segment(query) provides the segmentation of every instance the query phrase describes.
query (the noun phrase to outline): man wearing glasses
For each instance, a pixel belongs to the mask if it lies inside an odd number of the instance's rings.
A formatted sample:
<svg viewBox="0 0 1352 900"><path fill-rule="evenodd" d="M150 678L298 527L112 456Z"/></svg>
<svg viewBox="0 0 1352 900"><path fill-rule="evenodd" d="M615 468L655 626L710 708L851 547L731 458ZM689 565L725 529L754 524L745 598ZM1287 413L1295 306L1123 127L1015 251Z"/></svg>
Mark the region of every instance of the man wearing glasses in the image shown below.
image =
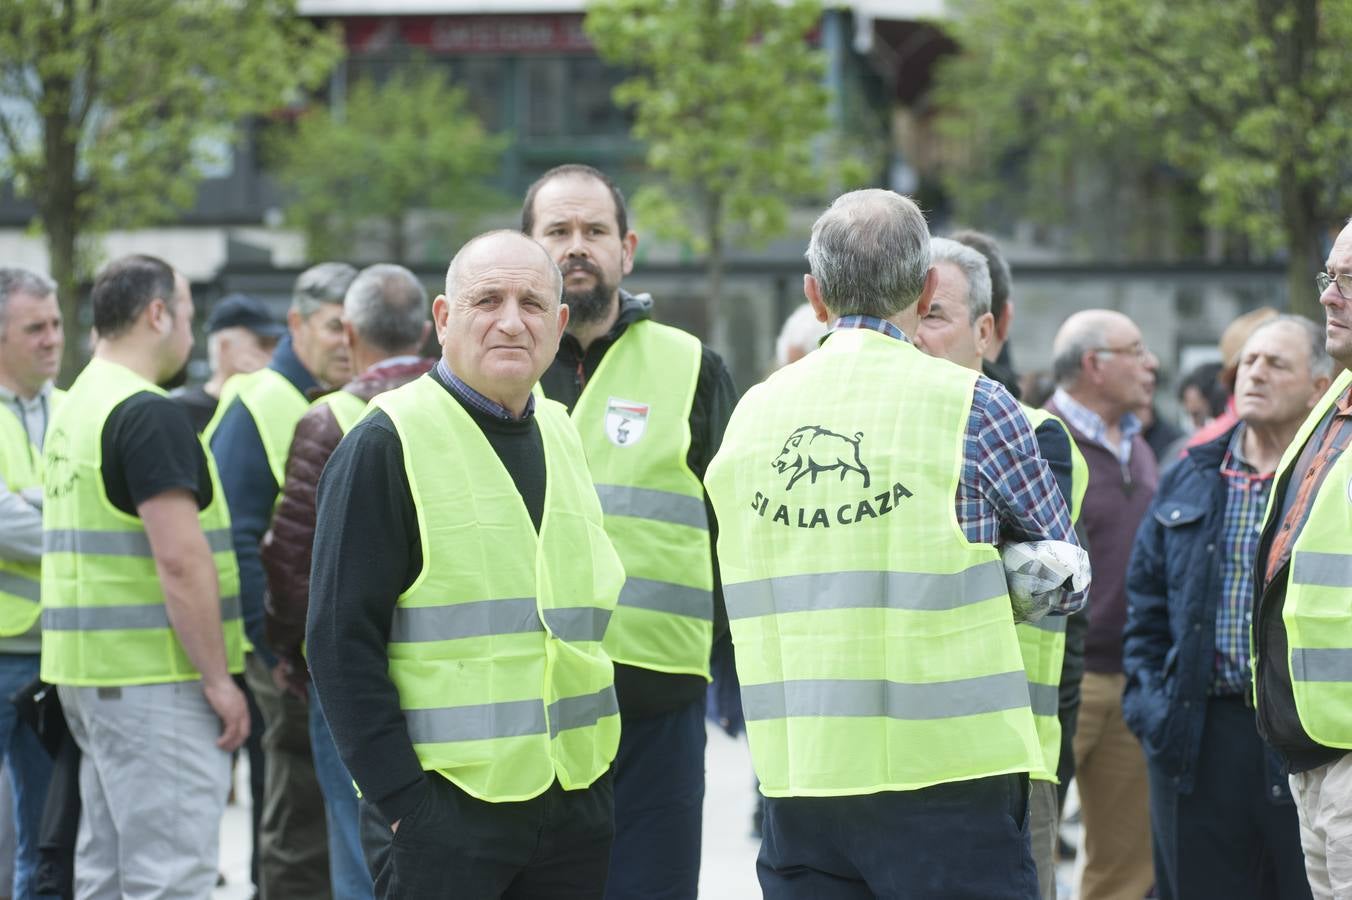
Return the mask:
<svg viewBox="0 0 1352 900"><path fill-rule="evenodd" d="M1352 530L1352 454L1343 453L1352 439L1352 373L1343 371L1307 417L1279 463L1258 550L1252 631L1254 692L1259 733L1284 758L1297 805L1307 875L1315 898L1352 897L1352 759L1347 752L1352 746ZM1326 316L1325 349L1344 369L1352 364L1352 228L1349 224L1339 235L1317 280Z"/></svg>
<svg viewBox="0 0 1352 900"><path fill-rule="evenodd" d="M1236 900L1310 898L1300 848L1300 829L1279 759L1259 738L1251 702L1249 626L1259 534L1277 463L1330 382L1332 361L1324 350L1323 330L1304 317L1278 316L1257 327L1237 355L1235 410L1241 421L1219 437L1190 449L1183 461L1164 472L1157 495L1137 535L1128 574L1128 620L1125 635L1123 712L1128 725L1142 742L1148 759L1155 873L1161 899L1222 896Z"/></svg>
<svg viewBox="0 0 1352 900"><path fill-rule="evenodd" d="M1153 884L1145 760L1139 744L1122 720L1122 632L1126 617L1125 575L1134 533L1152 498L1158 481L1156 462L1141 433L1141 423L1131 411L1151 402L1158 362L1144 344L1140 329L1122 313L1100 309L1080 311L1066 320L1053 341L1053 374L1059 386L1045 408L1065 422L1089 468L1089 482L1080 511L1094 575L1088 601L1089 618L1079 714L1072 746L1083 814L1085 867L1079 893L1083 900L1139 900Z"/></svg>

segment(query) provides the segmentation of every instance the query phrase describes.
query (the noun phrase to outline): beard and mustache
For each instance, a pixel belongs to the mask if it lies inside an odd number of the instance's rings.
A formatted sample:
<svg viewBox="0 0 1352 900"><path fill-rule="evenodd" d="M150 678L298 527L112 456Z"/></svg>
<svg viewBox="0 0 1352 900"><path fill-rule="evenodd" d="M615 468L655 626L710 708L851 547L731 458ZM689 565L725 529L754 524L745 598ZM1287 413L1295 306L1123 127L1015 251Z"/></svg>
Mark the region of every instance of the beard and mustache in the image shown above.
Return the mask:
<svg viewBox="0 0 1352 900"><path fill-rule="evenodd" d="M572 259L561 270L565 277L574 271L583 271L593 276L594 284L590 289L571 291L565 288L562 300L570 307L569 324L590 324L604 320L609 313L616 286L608 283L599 267L587 259Z"/></svg>

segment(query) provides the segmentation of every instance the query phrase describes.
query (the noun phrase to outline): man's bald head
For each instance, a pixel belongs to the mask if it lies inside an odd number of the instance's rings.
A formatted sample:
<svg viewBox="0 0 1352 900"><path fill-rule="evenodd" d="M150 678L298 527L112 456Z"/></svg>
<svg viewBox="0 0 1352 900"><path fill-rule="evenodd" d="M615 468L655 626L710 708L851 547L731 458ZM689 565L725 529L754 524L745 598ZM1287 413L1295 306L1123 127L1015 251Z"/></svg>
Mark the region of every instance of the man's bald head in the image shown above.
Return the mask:
<svg viewBox="0 0 1352 900"><path fill-rule="evenodd" d="M1125 315L1111 310L1094 309L1077 312L1067 319L1055 337L1053 344L1053 374L1058 385L1080 402L1095 410L1108 423L1116 422L1127 413L1152 403L1158 361L1145 345L1139 328Z"/></svg>
<svg viewBox="0 0 1352 900"><path fill-rule="evenodd" d="M519 232L507 229L499 229L476 236L464 244L452 259L447 269L445 293L450 299L458 296L463 275L467 270L487 260L497 260L518 254L522 264L538 266L542 272L547 272L555 288L553 295L557 303L563 293L563 277L556 263L545 248L529 237Z"/></svg>
<svg viewBox="0 0 1352 900"><path fill-rule="evenodd" d="M1053 341L1053 377L1059 386L1065 387L1074 383L1082 370L1084 353L1102 350L1110 346L1111 333L1124 327L1134 329L1134 325L1128 317L1115 311L1103 309L1090 309L1077 312L1068 317L1056 334Z"/></svg>

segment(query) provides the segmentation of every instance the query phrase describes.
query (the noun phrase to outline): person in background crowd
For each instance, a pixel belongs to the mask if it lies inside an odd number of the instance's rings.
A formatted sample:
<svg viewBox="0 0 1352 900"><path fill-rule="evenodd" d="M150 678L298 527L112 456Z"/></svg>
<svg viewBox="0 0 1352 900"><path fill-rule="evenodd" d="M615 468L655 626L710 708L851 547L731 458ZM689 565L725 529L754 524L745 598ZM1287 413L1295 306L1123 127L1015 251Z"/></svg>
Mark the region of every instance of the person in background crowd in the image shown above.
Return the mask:
<svg viewBox="0 0 1352 900"><path fill-rule="evenodd" d="M40 567L42 551L42 449L52 414L65 395L54 387L64 348L63 323L53 280L22 268L0 267L0 407L0 524L0 699L0 757L12 786L12 803L0 811L12 819L14 858L11 897L26 900L36 896L31 884L38 859L38 833L53 762L31 729L17 721L15 706L6 701L38 678L41 642L40 613Z"/></svg>
<svg viewBox="0 0 1352 900"><path fill-rule="evenodd" d="M804 291L820 320L840 317L820 349L754 387L740 402L706 479L720 522L719 550L752 754L765 802L764 836L756 868L766 898L894 896L1024 898L1037 896L1037 875L1028 843L1028 773L1043 766L998 546L1009 539L1074 541L1065 502L1037 448L1028 418L1004 388L972 371L923 355L910 343L937 290L927 225L915 203L890 191L864 189L839 197L813 226ZM1050 600L1053 615L1079 608L1083 597L1062 586Z"/></svg>
<svg viewBox="0 0 1352 900"><path fill-rule="evenodd" d="M605 526L625 567L627 580L605 638L605 649L616 665L616 687L623 724L615 774L616 837L607 890L609 900L681 900L697 894L701 853L705 740L704 716L712 644L727 626L712 548L717 532L701 479L719 444L737 395L721 357L690 334L652 321L652 298L623 291L621 281L632 269L638 236L630 230L623 195L603 172L570 164L547 171L529 188L522 207L522 230L544 246L561 269L570 317L555 360L540 380L544 395L567 406L578 429L605 514Z"/></svg>
<svg viewBox="0 0 1352 900"><path fill-rule="evenodd" d="M1282 315L1263 322L1252 334L1239 354L1235 398L1240 424L1214 441L1194 448L1162 477L1160 487L1136 537L1128 575L1128 615L1124 647L1124 718L1145 749L1149 767L1153 855L1161 900L1214 896L1243 900L1271 896L1263 882L1263 868L1272 872L1284 900L1308 900L1310 895L1303 868L1298 819L1277 757L1259 738L1252 711L1248 629L1253 593L1253 569L1261 523L1275 467L1295 433L1330 382L1331 361L1323 347L1323 331L1307 319Z"/></svg>
<svg viewBox="0 0 1352 900"><path fill-rule="evenodd" d="M339 758L317 697L308 681L303 645L309 600L311 552L316 527L315 494L323 468L339 442L361 416L371 398L426 373L436 361L418 357L431 327L426 291L414 275L402 266L383 264L364 268L348 288L344 300L344 327L356 377L345 386L318 399L297 424L287 461L285 480L279 505L262 543L261 556L268 583L265 626L268 643L292 683L309 693L310 736L316 774L325 799L331 881L335 900L358 900L372 895L372 881L362 856L358 826L358 805L351 778Z"/></svg>
<svg viewBox="0 0 1352 900"><path fill-rule="evenodd" d="M1055 855L1060 806L1057 785L1062 746L1069 743L1069 736L1063 736L1065 697L1070 699L1071 734L1083 659L1083 626L1077 630L1077 646L1071 646L1070 621L1088 622L1080 613L1017 625L1021 651L1029 682L1043 765L1031 777L1029 813L1033 857L1037 868L1040 896L1046 900L1056 900ZM923 351L975 371L982 371L985 352L995 330L989 300L991 289L989 259L972 248L948 239L936 238L930 241L937 283L928 313L921 320L915 334L915 345ZM1037 443L1075 524L1082 495L1087 486L1087 470L1064 424L1044 411L1025 407ZM990 253L999 254L998 246L989 245Z"/></svg>
<svg viewBox="0 0 1352 900"><path fill-rule="evenodd" d="M164 262L149 256L128 256L110 263L96 278L90 298L99 339L95 355L52 416L44 448L41 676L57 687L67 721L80 750L80 815L75 867L77 897L208 897L216 883L219 830L229 785L230 755L250 732L246 699L230 675L243 667L237 569L229 535L229 517L217 473L183 409L158 386L182 370L191 349L193 306L188 282Z"/></svg>
<svg viewBox="0 0 1352 900"><path fill-rule="evenodd" d="M1085 641L1085 670L1073 744L1084 829L1085 865L1079 891L1082 900L1140 900L1153 883L1146 768L1140 745L1122 719L1122 631L1126 616L1125 574L1134 534L1153 496L1158 479L1157 462L1141 434L1141 425L1132 410L1150 402L1158 363L1133 321L1118 312L1094 309L1077 312L1065 321L1053 341L1053 372L1059 387L1044 408L1065 422L1090 471L1081 517L1094 576L1088 602L1089 626Z"/></svg>
<svg viewBox="0 0 1352 900"><path fill-rule="evenodd" d="M612 665L601 644L625 575L607 536L581 442L565 408L531 393L556 353L570 310L560 302L564 279L548 252L522 234L497 230L470 241L454 257L432 312L444 354L432 373L379 395L331 456L319 484L306 639L313 681L340 755L361 790L362 840L373 872L376 897L398 899L602 898L615 828L612 770L621 728Z"/></svg>
<svg viewBox="0 0 1352 900"><path fill-rule="evenodd" d="M1230 389L1220 381L1224 363L1215 361L1198 365L1185 375L1178 387L1177 394L1180 406L1187 417L1191 430L1195 431L1204 427L1226 411L1230 397Z"/></svg>
<svg viewBox="0 0 1352 900"><path fill-rule="evenodd" d="M1222 361L1222 367L1216 379L1226 399L1224 410L1216 414L1210 422L1196 430L1188 440L1187 448L1211 441L1230 430L1239 420L1234 411L1232 393L1235 383L1239 351L1253 330L1263 322L1277 315L1277 311L1269 307L1262 307L1236 318L1223 332L1219 344ZM1208 393L1208 400L1214 405L1217 399L1214 394Z"/></svg>
<svg viewBox="0 0 1352 900"><path fill-rule="evenodd" d="M1184 432L1167 420L1160 417L1152 396L1152 401L1133 410L1142 426L1142 435L1157 461L1157 465L1161 469L1168 465L1177 454L1178 445L1185 437Z"/></svg>
<svg viewBox="0 0 1352 900"><path fill-rule="evenodd" d="M784 322L776 340L775 367L781 368L794 362L816 349L820 341L829 330L829 323L819 322L810 305L805 303L794 310Z"/></svg>
<svg viewBox="0 0 1352 900"><path fill-rule="evenodd" d="M1255 599L1251 623L1252 668L1258 732L1284 761L1299 814L1302 846L1309 885L1316 900L1352 897L1352 753L1352 591L1352 454L1345 452L1352 441L1352 335L1352 226L1350 222L1337 237L1317 281L1326 316L1325 349L1343 370L1300 427L1278 465L1257 554Z"/></svg>
<svg viewBox="0 0 1352 900"><path fill-rule="evenodd" d="M245 294L231 294L215 302L206 320L207 353L211 376L203 385L175 390L171 396L187 409L196 429L202 432L214 417L225 382L234 375L250 373L266 366L280 338L286 331L285 327L273 319L262 302Z"/></svg>
<svg viewBox="0 0 1352 900"><path fill-rule="evenodd" d="M259 555L259 545L270 523L284 478L285 463L296 425L309 406L308 392L345 383L351 378L350 358L342 323L342 300L357 271L345 263L327 262L308 268L297 279L287 320L288 334L280 341L267 367L233 378L223 386L220 408L204 433L220 470L223 490L231 511L233 540L240 567L241 597L246 632L253 648L247 659L247 680L267 725L262 739L266 772L259 840L259 884L262 900L326 900L331 892L323 798L315 773L309 737L309 716L305 691L286 679L286 671L267 647L263 631L265 576Z"/></svg>
<svg viewBox="0 0 1352 900"><path fill-rule="evenodd" d="M1008 343L1014 317L1014 303L1012 297L1012 277L1010 267L994 238L980 231L965 229L950 234L950 239L977 251L986 261L991 283L990 313L992 318L991 332L983 353L982 373L1003 385L1017 401L1021 397L1020 380L1012 365Z"/></svg>

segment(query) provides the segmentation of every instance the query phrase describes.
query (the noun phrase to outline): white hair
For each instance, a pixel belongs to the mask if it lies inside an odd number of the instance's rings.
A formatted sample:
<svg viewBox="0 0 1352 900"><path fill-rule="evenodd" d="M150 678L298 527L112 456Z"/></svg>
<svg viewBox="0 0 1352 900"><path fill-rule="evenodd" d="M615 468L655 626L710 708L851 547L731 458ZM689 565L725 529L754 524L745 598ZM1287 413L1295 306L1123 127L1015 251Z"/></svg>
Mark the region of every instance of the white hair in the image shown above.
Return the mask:
<svg viewBox="0 0 1352 900"><path fill-rule="evenodd" d="M911 200L889 190L867 189L843 194L815 221L806 256L826 307L836 316L859 314L887 319L914 304L922 293L931 264L930 235L923 214Z"/></svg>
<svg viewBox="0 0 1352 900"><path fill-rule="evenodd" d="M967 280L968 288L966 299L969 313L969 320L974 323L981 315L990 312L992 289L989 267L985 258L979 251L948 238L933 238L931 242L933 263L946 262L958 268Z"/></svg>
<svg viewBox="0 0 1352 900"><path fill-rule="evenodd" d="M818 320L810 304L804 303L793 312L785 321L776 340L776 362L780 368L790 363L790 350L799 349L804 355L815 349L819 341L829 331L829 325Z"/></svg>

